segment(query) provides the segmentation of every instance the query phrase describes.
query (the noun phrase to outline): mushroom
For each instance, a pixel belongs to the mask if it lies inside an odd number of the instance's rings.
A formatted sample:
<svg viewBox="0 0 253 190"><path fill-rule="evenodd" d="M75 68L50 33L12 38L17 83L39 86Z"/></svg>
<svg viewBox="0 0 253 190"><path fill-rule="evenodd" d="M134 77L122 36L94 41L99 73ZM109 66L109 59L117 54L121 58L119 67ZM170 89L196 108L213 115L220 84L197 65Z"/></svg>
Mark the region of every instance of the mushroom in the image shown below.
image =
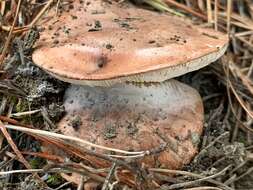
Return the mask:
<svg viewBox="0 0 253 190"><path fill-rule="evenodd" d="M60 13L56 18L53 8L42 21L43 28L40 39L37 43L32 57L34 63L56 78L73 84L65 91L64 104L66 111L66 116L58 123L58 128L64 134L78 137L103 146L129 151L153 150L161 145L165 145L164 149L158 153L144 157L138 161L149 167L164 167L176 170L189 162L198 151L198 143L203 129L203 106L201 98L197 91L186 85L171 78L199 69L218 59L225 52L228 42L228 37L221 33L194 25L189 21L170 15L155 12L138 8L129 3L120 3L99 0L95 0L90 3L83 1L75 0L61 8ZM100 153L109 153L102 149L94 149L90 147L85 147ZM100 163L99 159L92 158L93 164Z"/></svg>
<svg viewBox="0 0 253 190"><path fill-rule="evenodd" d="M100 86L111 85L120 82L128 81L149 82L160 82L201 68L218 59L225 51L227 46L228 40L227 36L212 30L192 25L189 21L177 18L178 17L137 8L129 3L117 4L119 3L99 0L95 0L90 3L80 2L76 0L71 4L65 6L58 17L55 17L55 12L53 9L44 20L44 30L41 34L41 39L37 44L38 48L33 54L33 59L36 64L57 78L67 82L83 85Z"/></svg>

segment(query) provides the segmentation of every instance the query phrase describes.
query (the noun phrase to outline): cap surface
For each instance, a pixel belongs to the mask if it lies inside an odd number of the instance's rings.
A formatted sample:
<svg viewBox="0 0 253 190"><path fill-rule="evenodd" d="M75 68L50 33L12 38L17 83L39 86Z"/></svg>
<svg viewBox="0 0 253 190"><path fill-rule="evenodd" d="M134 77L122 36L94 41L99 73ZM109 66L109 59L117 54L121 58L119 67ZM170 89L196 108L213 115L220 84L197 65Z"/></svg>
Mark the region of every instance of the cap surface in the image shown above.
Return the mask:
<svg viewBox="0 0 253 190"><path fill-rule="evenodd" d="M172 169L180 168L185 164L189 163L193 156L197 153L198 141L202 132L203 124L203 107L201 99L198 93L192 88L184 84L174 80L170 80L163 83L149 84L149 87L142 84L117 84L110 88L100 87L95 88L86 86L72 86L66 91L64 103L67 115L58 123L58 128L63 134L80 138L99 145L129 151L141 151L152 150L166 144L165 149L159 153L141 158L140 161L150 167L161 166ZM88 146L84 147L99 153L108 154L108 151L97 149ZM92 157L91 160L94 165L102 162L97 158ZM109 165L98 165L102 167L106 167Z"/></svg>
<svg viewBox="0 0 253 190"><path fill-rule="evenodd" d="M122 81L163 81L203 67L219 58L225 52L228 41L227 35L222 34L209 29L202 28L178 17L138 8L128 3L121 4L114 2L108 3L108 1L94 0L90 2L76 0L72 3L68 3L61 8L59 16L55 16L55 9L50 10L46 18L42 19L41 26L45 27L41 34L41 38L37 43L33 58L35 64L62 80L73 83L80 84L92 83L98 86L101 81L111 83Z"/></svg>

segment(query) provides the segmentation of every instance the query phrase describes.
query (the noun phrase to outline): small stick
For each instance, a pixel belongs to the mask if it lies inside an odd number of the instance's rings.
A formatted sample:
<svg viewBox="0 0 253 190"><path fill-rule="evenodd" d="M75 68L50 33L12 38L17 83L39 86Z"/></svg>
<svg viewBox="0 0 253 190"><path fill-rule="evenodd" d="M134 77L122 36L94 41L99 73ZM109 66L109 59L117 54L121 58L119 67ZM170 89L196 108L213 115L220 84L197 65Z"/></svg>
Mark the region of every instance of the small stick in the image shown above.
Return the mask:
<svg viewBox="0 0 253 190"><path fill-rule="evenodd" d="M64 164L55 164L56 168L61 168L62 170L66 170L72 172L85 176L89 177L94 180L98 182L104 182L105 178L100 176L100 175L95 174L91 173L83 168L77 169L78 168L69 167L68 165ZM49 171L54 168L46 168L50 170Z"/></svg>
<svg viewBox="0 0 253 190"><path fill-rule="evenodd" d="M53 129L57 128L56 127L54 123L53 123L49 117L48 113L45 107L46 106L42 106L41 111L41 115L42 113L43 118L48 125Z"/></svg>
<svg viewBox="0 0 253 190"><path fill-rule="evenodd" d="M235 182L239 180L245 176L251 174L253 171L253 167L250 168L245 172L236 178L230 181L229 184L232 184L230 183Z"/></svg>
<svg viewBox="0 0 253 190"><path fill-rule="evenodd" d="M178 8L190 13L191 14L204 20L207 20L207 17L204 15L196 11L195 11L192 9L184 5L173 0L164 0L165 3L172 5Z"/></svg>
<svg viewBox="0 0 253 190"><path fill-rule="evenodd" d="M12 162L16 159L15 155L14 157L12 157L8 160L4 161L0 163L0 168L1 170L6 166Z"/></svg>
<svg viewBox="0 0 253 190"><path fill-rule="evenodd" d="M238 136L239 126L241 125L239 121L236 121L236 122L233 129L231 137L231 141L232 143L236 141L236 139ZM238 118L241 118L242 114L242 109L243 108L239 107L238 108L237 114Z"/></svg>
<svg viewBox="0 0 253 190"><path fill-rule="evenodd" d="M4 1L0 1L1 3L1 10L0 11L1 15L4 15L6 5L6 1L2 0Z"/></svg>
<svg viewBox="0 0 253 190"><path fill-rule="evenodd" d="M193 162L196 162L197 160L200 156L201 155L205 152L217 142L221 139L229 135L229 134L228 130L227 132L225 132L219 136L213 141L203 149L199 152L199 154L194 158Z"/></svg>
<svg viewBox="0 0 253 190"><path fill-rule="evenodd" d="M102 190L107 190L108 186L113 175L115 171L116 167L117 166L115 162L114 162L110 169L110 170L107 176L106 177L105 181L102 187Z"/></svg>
<svg viewBox="0 0 253 190"><path fill-rule="evenodd" d="M48 171L46 171L43 169L30 169L22 170L18 170L4 171L0 172L0 176L3 175L7 175L19 173L57 173L61 171L62 173L62 169L56 168L52 169Z"/></svg>
<svg viewBox="0 0 253 190"><path fill-rule="evenodd" d="M207 17L209 25L211 22L212 24L212 11L211 4L211 0L207 0Z"/></svg>
<svg viewBox="0 0 253 190"><path fill-rule="evenodd" d="M230 80L228 78L228 82L229 86L237 100L244 110L251 118L252 120L253 118L253 111L248 108L245 104L244 100L239 96Z"/></svg>
<svg viewBox="0 0 253 190"><path fill-rule="evenodd" d="M62 187L64 187L72 183L73 182L66 182L64 183L58 187L52 190L60 190L64 188Z"/></svg>
<svg viewBox="0 0 253 190"><path fill-rule="evenodd" d="M214 19L215 23L214 21L215 30L218 31L218 21L219 7L219 0L215 0L215 9L214 13L215 11L214 15Z"/></svg>
<svg viewBox="0 0 253 190"><path fill-rule="evenodd" d="M80 182L78 186L77 190L83 190L84 188L84 176L82 174Z"/></svg>
<svg viewBox="0 0 253 190"><path fill-rule="evenodd" d="M169 190L181 188L188 186L195 185L193 184L198 184L199 182L206 181L206 180L215 178L222 175L229 169L233 166L231 165L228 166L219 172L213 175L207 177L201 178L203 179L198 179L193 181L185 182L172 185L171 185L166 189Z"/></svg>
<svg viewBox="0 0 253 190"><path fill-rule="evenodd" d="M198 187L183 189L186 190L223 190L220 188L208 186L201 186L203 187Z"/></svg>
<svg viewBox="0 0 253 190"><path fill-rule="evenodd" d="M0 68L1 70L3 66L3 62L5 57L7 53L8 48L10 43L13 31L18 18L19 12L21 5L22 0L19 0L17 6L15 16L11 27L6 41L4 47L2 51L2 55L0 57Z"/></svg>
<svg viewBox="0 0 253 190"><path fill-rule="evenodd" d="M23 116L30 115L37 113L41 111L42 110L39 109L35 110L27 111L23 112L13 113L9 116L12 117L19 117Z"/></svg>
<svg viewBox="0 0 253 190"><path fill-rule="evenodd" d="M32 28L38 21L43 15L46 11L51 5L54 1L55 0L49 0L45 6L43 8L33 20L28 26L30 28Z"/></svg>
<svg viewBox="0 0 253 190"><path fill-rule="evenodd" d="M232 0L227 0L227 32L230 33L231 19L232 5Z"/></svg>
<svg viewBox="0 0 253 190"><path fill-rule="evenodd" d="M163 173L176 174L183 175L196 178L201 179L205 178L205 176L189 172L185 171L177 170L173 170L157 168L150 168L149 171ZM233 190L233 189L224 184L213 179L206 178L208 179L204 180L208 182L219 186L226 190Z"/></svg>
<svg viewBox="0 0 253 190"><path fill-rule="evenodd" d="M248 160L245 161L241 163L228 173L230 174L228 175L231 175L239 169L246 165L248 162Z"/></svg>
<svg viewBox="0 0 253 190"><path fill-rule="evenodd" d="M23 156L20 152L15 144L12 139L2 122L0 120L0 128L6 139L19 159L19 161L23 163L27 169L31 169L32 168L31 166Z"/></svg>
<svg viewBox="0 0 253 190"><path fill-rule="evenodd" d="M35 129L32 129L18 126L10 125L5 125L6 128L20 131L35 134L49 137L53 137L61 139L70 140L93 147L110 151L112 151L125 154L136 155L145 153L147 151L142 151L134 152L126 151L113 148L105 147L106 146L97 145L95 144L84 140L76 137L68 136L60 134L47 131Z"/></svg>
<svg viewBox="0 0 253 190"><path fill-rule="evenodd" d="M56 17L58 15L59 5L60 7L61 0L57 0L56 11Z"/></svg>

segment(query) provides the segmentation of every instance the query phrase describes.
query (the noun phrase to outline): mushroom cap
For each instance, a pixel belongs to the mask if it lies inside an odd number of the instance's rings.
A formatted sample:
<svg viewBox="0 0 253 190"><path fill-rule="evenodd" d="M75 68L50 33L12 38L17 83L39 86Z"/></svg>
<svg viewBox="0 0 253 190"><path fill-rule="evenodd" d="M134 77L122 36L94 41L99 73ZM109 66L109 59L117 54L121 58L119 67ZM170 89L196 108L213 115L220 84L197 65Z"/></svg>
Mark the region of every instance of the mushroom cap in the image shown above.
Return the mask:
<svg viewBox="0 0 253 190"><path fill-rule="evenodd" d="M58 16L55 15L55 10L51 9L45 18L40 22L43 29L40 40L36 44L35 50L32 56L34 63L59 79L68 82L78 84L99 85L110 84L125 81L145 81L160 82L203 67L216 60L225 52L228 42L228 36L219 32L209 29L194 25L189 21L170 15L142 9L136 7L129 3L122 3L94 0L90 4L83 1L76 0L62 7Z"/></svg>
<svg viewBox="0 0 253 190"><path fill-rule="evenodd" d="M108 88L100 87L95 88L87 86L72 86L66 90L64 105L66 109L66 116L58 123L58 130L65 135L77 137L95 144L127 151L150 151L158 148L162 145L166 145L164 150L155 154L144 157L138 160L149 167L165 167L171 169L177 169L188 163L197 152L199 139L201 135L203 126L203 107L201 98L196 90L184 84L174 80L170 80L163 83L151 83L147 86L139 83L128 83L130 84L121 83ZM102 162L99 158L93 157L90 159L94 167L108 167L108 165L95 165ZM98 153L108 154L107 150L97 149L87 146L85 147ZM59 150L54 150L55 153Z"/></svg>

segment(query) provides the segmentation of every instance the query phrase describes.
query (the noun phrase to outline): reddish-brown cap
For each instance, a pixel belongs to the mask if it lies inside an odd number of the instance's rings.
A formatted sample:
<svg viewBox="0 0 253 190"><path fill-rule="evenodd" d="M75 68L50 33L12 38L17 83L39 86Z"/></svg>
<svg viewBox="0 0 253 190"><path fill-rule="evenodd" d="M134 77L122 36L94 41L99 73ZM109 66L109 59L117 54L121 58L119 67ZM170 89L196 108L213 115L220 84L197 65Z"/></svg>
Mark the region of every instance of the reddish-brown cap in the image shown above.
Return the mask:
<svg viewBox="0 0 253 190"><path fill-rule="evenodd" d="M219 58L225 52L228 41L227 35L217 32L213 30L194 25L189 22L178 17L138 8L128 3L121 4L114 2L95 0L89 3L83 3L83 1L76 0L72 3L65 4L59 11L59 16L55 16L55 9L50 10L46 17L42 21L41 25L44 29L41 33L41 37L37 44L33 57L35 64L62 80L73 83L81 84L102 85L105 83L113 83L121 81L150 81L157 82L166 80L203 67Z"/></svg>

